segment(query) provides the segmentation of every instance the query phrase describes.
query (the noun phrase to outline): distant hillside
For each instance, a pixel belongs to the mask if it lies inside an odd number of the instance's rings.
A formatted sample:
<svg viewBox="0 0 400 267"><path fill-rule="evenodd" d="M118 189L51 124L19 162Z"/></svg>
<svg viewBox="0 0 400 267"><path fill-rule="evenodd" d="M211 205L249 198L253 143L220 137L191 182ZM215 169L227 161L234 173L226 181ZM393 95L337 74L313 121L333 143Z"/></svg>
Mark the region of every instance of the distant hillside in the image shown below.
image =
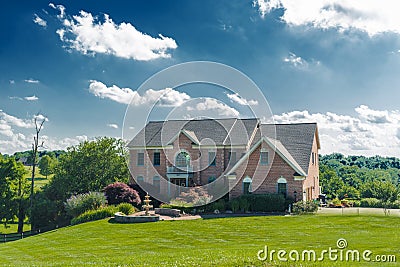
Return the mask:
<svg viewBox="0 0 400 267"><path fill-rule="evenodd" d="M400 193L400 159L393 157L386 157L376 156L372 157L358 156L345 156L338 153L328 155L320 156L320 182L322 186L322 193L327 194L327 198L342 198L346 197L355 198L362 198L375 197L380 192L385 192L390 195L395 199L396 191Z"/></svg>

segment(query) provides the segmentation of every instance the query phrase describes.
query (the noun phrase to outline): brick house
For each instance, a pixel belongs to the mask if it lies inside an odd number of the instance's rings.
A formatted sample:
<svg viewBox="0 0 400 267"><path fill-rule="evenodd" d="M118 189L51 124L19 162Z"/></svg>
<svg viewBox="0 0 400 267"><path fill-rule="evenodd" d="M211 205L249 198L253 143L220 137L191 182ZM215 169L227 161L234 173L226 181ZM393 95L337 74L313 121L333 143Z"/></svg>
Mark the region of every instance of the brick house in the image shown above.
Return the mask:
<svg viewBox="0 0 400 267"><path fill-rule="evenodd" d="M128 145L130 153L130 166L131 174L139 184L151 185L157 193L175 196L179 195L179 187L188 187L211 184L218 180L225 186L229 186L229 197L233 198L245 194L280 193L298 200L309 200L318 198L320 193L319 180L318 150L320 146L317 123L279 124L262 124L259 119L202 119L200 120L174 120L149 122L131 141Z"/></svg>

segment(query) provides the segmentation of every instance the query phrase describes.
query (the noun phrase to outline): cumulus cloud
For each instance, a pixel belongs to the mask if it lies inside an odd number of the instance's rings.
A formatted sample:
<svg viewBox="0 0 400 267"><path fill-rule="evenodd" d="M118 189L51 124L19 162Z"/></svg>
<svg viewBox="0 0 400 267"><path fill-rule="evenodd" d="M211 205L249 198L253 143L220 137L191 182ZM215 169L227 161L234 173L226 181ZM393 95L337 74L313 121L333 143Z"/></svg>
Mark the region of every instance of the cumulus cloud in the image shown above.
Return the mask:
<svg viewBox="0 0 400 267"><path fill-rule="evenodd" d="M115 85L108 87L101 82L92 80L89 86L89 92L101 98L107 98L122 104L131 104L135 106L144 105L158 102L158 104L165 106L180 106L186 101L190 99L190 96L185 93L180 92L172 89L173 88L167 88L160 90L147 89L142 96L136 91L129 88L121 88Z"/></svg>
<svg viewBox="0 0 400 267"><path fill-rule="evenodd" d="M9 80L10 85L11 84L15 84L15 81L13 80Z"/></svg>
<svg viewBox="0 0 400 267"><path fill-rule="evenodd" d="M37 84L41 81L33 79L32 79L28 79L24 80L26 83L30 83Z"/></svg>
<svg viewBox="0 0 400 267"><path fill-rule="evenodd" d="M368 121L368 122L380 124L384 123L388 123L390 122L390 118L389 113L387 110L383 111L373 110L369 108L369 107L365 105L361 105L355 109L357 113L358 113L360 117Z"/></svg>
<svg viewBox="0 0 400 267"><path fill-rule="evenodd" d="M355 29L363 31L367 33L371 36L385 32L389 32L400 33L400 18L398 15L398 0L384 0L380 1L372 0L355 1L345 0L322 0L318 1L302 0L256 0L252 3L259 11L262 17L266 16L272 11L276 9L283 9L283 14L281 17L282 21L293 26L307 26L322 29L336 28L340 31Z"/></svg>
<svg viewBox="0 0 400 267"><path fill-rule="evenodd" d="M212 111L219 115L230 117L237 117L239 116L239 112L235 109L215 99L211 98L205 98L193 106L188 106L187 109L189 111Z"/></svg>
<svg viewBox="0 0 400 267"><path fill-rule="evenodd" d="M321 153L326 154L334 152L340 152L346 154L357 154L371 156L378 154L381 155L400 157L400 113L396 110L374 110L365 105L361 105L355 108L357 116L341 115L330 112L324 113L310 113L307 111L294 111L273 116L276 123L317 122L319 130L321 143Z"/></svg>
<svg viewBox="0 0 400 267"><path fill-rule="evenodd" d="M14 126L22 128L34 128L34 124L32 119L28 120L21 119L14 116L8 114L1 110L0 111L0 124L5 125Z"/></svg>
<svg viewBox="0 0 400 267"><path fill-rule="evenodd" d="M107 126L114 129L118 129L120 127L116 124L110 123L111 124L107 124Z"/></svg>
<svg viewBox="0 0 400 267"><path fill-rule="evenodd" d="M33 22L45 28L47 26L47 22L41 18L36 14L34 14L34 17Z"/></svg>
<svg viewBox="0 0 400 267"><path fill-rule="evenodd" d="M232 101L237 103L241 105L247 105L245 106L252 105L258 105L258 101L256 100L248 100L242 97L237 93L233 93L235 94L227 94L227 97Z"/></svg>
<svg viewBox="0 0 400 267"><path fill-rule="evenodd" d="M153 37L138 30L130 23L115 24L108 14L104 14L104 21L101 21L90 13L82 11L77 15L70 17L65 15L65 9L63 6L51 4L52 7L61 11L59 17L63 22L63 28L57 30L60 40L65 43L67 48L71 50L75 50L86 55L94 55L98 53L103 54L108 54L123 58L144 61L152 60L160 58L171 58L169 51L177 48L177 42L173 39L159 34L158 37Z"/></svg>

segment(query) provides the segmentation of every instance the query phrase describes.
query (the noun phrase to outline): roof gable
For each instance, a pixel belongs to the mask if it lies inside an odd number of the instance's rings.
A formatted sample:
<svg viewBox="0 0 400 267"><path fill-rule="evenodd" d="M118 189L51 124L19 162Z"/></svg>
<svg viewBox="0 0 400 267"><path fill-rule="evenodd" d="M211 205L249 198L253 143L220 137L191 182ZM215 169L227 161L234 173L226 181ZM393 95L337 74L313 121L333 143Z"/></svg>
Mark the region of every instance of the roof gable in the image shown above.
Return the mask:
<svg viewBox="0 0 400 267"><path fill-rule="evenodd" d="M254 144L246 154L240 158L240 159L229 171L226 175L229 175L233 173L249 156L264 142L282 158L299 176L307 176L307 174L286 149L279 140L277 140L263 136L258 142Z"/></svg>
<svg viewBox="0 0 400 267"><path fill-rule="evenodd" d="M308 171L314 138L316 138L317 144L319 149L319 141L317 127L317 123L299 123L297 124L264 124L260 126L261 136L265 136L269 138L275 138L281 142L282 144L290 154L303 170Z"/></svg>

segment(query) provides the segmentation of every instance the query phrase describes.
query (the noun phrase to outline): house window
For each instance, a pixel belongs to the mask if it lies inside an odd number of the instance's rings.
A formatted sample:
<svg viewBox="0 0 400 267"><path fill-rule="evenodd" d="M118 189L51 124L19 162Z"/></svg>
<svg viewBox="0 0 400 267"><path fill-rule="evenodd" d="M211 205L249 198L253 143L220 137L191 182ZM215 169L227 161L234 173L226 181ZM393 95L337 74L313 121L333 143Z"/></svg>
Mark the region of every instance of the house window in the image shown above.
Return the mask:
<svg viewBox="0 0 400 267"><path fill-rule="evenodd" d="M159 166L160 164L160 152L154 152L153 157L153 165L155 166Z"/></svg>
<svg viewBox="0 0 400 267"><path fill-rule="evenodd" d="M316 153L312 152L312 165L316 164L315 163L315 154Z"/></svg>
<svg viewBox="0 0 400 267"><path fill-rule="evenodd" d="M137 182L140 183L144 183L144 177L142 176L138 176L137 178Z"/></svg>
<svg viewBox="0 0 400 267"><path fill-rule="evenodd" d="M178 154L177 155L175 161L175 166L180 167L186 167L190 166L190 156L187 152L183 151Z"/></svg>
<svg viewBox="0 0 400 267"><path fill-rule="evenodd" d="M212 176L208 178L208 183L211 183L215 181L216 179L216 177Z"/></svg>
<svg viewBox="0 0 400 267"><path fill-rule="evenodd" d="M161 192L160 191L160 177L158 176L154 176L153 179L153 185L157 193Z"/></svg>
<svg viewBox="0 0 400 267"><path fill-rule="evenodd" d="M266 151L261 151L260 154L260 164L263 165L267 165L268 163L268 152Z"/></svg>
<svg viewBox="0 0 400 267"><path fill-rule="evenodd" d="M282 177L278 179L277 184L277 193L279 194L283 194L286 199L287 193L287 182L285 178Z"/></svg>
<svg viewBox="0 0 400 267"><path fill-rule="evenodd" d="M215 166L216 164L216 152L210 152L212 151L208 152L209 160L209 166Z"/></svg>
<svg viewBox="0 0 400 267"><path fill-rule="evenodd" d="M250 177L246 176L243 181L243 194L251 194L251 190L252 180Z"/></svg>
<svg viewBox="0 0 400 267"><path fill-rule="evenodd" d="M236 162L236 152L229 152L229 165L231 165L231 166L235 164Z"/></svg>
<svg viewBox="0 0 400 267"><path fill-rule="evenodd" d="M137 165L139 166L143 166L144 164L144 154L143 152L139 152L137 155Z"/></svg>

